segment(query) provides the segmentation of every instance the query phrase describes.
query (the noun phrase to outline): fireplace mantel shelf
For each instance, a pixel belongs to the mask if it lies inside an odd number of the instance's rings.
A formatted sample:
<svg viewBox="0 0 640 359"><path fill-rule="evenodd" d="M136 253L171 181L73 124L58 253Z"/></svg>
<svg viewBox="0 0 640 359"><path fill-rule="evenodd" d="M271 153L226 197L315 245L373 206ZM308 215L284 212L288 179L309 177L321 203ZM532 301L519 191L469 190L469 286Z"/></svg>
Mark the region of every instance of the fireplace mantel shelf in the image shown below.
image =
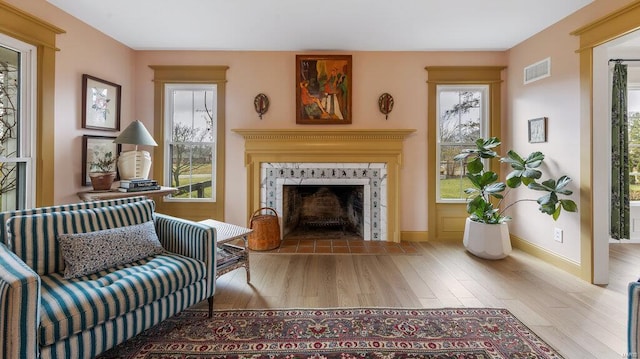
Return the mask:
<svg viewBox="0 0 640 359"><path fill-rule="evenodd" d="M394 140L392 139L401 140L416 131L415 129L354 129L342 130L338 129L330 130L316 130L312 129L308 130L292 129L235 129L231 130L241 135L246 139L260 140L263 139L270 139L274 140L281 139L285 140L294 139L311 139L324 140L328 139L357 140Z"/></svg>
<svg viewBox="0 0 640 359"><path fill-rule="evenodd" d="M231 130L245 138L245 164L247 168L248 214L261 206L260 188L261 184L261 163L383 163L386 168L387 194L387 240L396 242L400 240L398 220L399 216L399 203L400 169L402 161L402 149L405 138L414 133L414 129L297 129L236 129Z"/></svg>
<svg viewBox="0 0 640 359"><path fill-rule="evenodd" d="M312 156L317 158L307 158L312 162L322 161L341 162L353 161L342 156L372 157L389 155L398 157L402 151L402 145L405 138L416 131L412 129L368 129L330 130L268 129L234 129L233 131L243 136L245 141L246 164L250 163L252 155L257 155L279 153L281 158L272 160L277 161L285 157L291 160L294 155ZM369 162L367 159L357 162Z"/></svg>

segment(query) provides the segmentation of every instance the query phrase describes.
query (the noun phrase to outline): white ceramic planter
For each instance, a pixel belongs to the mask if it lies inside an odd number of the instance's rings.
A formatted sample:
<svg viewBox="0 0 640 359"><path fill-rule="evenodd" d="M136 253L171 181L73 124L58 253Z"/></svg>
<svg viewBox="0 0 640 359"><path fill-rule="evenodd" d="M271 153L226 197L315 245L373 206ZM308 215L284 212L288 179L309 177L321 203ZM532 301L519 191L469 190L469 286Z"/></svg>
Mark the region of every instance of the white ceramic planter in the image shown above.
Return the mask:
<svg viewBox="0 0 640 359"><path fill-rule="evenodd" d="M512 249L509 234L508 226L506 223L498 224L488 224L472 221L468 217L466 220L463 242L466 249L471 253L479 257L492 260L505 258L511 253Z"/></svg>

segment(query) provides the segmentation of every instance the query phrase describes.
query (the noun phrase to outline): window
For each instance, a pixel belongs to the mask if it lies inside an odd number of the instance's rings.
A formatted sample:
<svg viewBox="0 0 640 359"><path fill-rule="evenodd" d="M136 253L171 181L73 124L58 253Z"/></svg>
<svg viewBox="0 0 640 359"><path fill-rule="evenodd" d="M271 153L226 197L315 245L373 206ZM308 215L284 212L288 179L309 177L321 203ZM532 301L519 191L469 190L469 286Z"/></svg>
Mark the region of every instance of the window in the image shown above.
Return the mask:
<svg viewBox="0 0 640 359"><path fill-rule="evenodd" d="M35 203L35 170L33 164L34 143L33 139L35 116L34 104L35 86L32 78L35 73L33 66L36 52L35 47L0 34L0 210L5 211L33 207Z"/></svg>
<svg viewBox="0 0 640 359"><path fill-rule="evenodd" d="M165 88L165 99L166 107L164 137L167 141L165 148L165 165L164 182L178 188L178 192L171 197L175 199L204 200L216 201L216 193L215 189L217 120L217 84L167 84Z"/></svg>
<svg viewBox="0 0 640 359"><path fill-rule="evenodd" d="M156 202L156 208L158 212L194 220L213 219L224 221L225 127L225 92L227 66L150 65L154 72L154 137L159 144L154 153L155 158L163 158L154 165L154 177L162 179L163 185L171 185L179 188L179 192L167 198L163 197Z"/></svg>
<svg viewBox="0 0 640 359"><path fill-rule="evenodd" d="M458 240L463 236L464 223L468 215L466 211L466 196L463 191L470 186L465 181L464 167L455 164L452 160L461 148L466 147L478 137L500 136L501 116L501 89L503 66L429 66L424 69L428 72L427 111L427 176L428 234L429 240Z"/></svg>
<svg viewBox="0 0 640 359"><path fill-rule="evenodd" d="M477 139L486 136L488 119L487 100L488 86L484 85L465 86L455 85L438 85L436 98L437 116L437 144L436 148L438 161L437 162L439 176L436 182L436 189L439 202L460 202L466 200L465 189L471 187L471 183L466 177L465 164L454 160L455 156L463 149L473 147Z"/></svg>
<svg viewBox="0 0 640 359"><path fill-rule="evenodd" d="M629 182L630 184L629 193L631 201L640 201L640 84L633 84L629 83L627 88L628 94L628 118L629 146L628 150L629 158Z"/></svg>

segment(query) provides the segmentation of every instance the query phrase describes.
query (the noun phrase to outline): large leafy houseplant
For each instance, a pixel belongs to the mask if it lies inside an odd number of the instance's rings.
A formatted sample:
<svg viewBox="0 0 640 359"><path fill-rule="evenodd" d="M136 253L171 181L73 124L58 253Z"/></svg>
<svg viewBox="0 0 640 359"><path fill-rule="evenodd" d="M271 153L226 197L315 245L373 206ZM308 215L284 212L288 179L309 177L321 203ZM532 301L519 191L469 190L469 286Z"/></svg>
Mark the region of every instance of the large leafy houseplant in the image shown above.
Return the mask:
<svg viewBox="0 0 640 359"><path fill-rule="evenodd" d="M474 187L464 190L468 196L467 211L470 215L470 220L477 222L491 224L497 224L507 222L512 218L505 215L505 211L517 203L525 201L537 201L541 212L552 216L554 220L558 219L563 209L569 212L577 212L577 207L574 201L560 196L570 196L573 192L565 187L572 181L568 176L564 175L557 179L549 179L539 182L543 172L539 169L545 158L544 154L538 151L532 153L525 158L512 150L508 151L507 156L500 158L500 162L509 164L512 170L506 177L506 184L500 181L497 173L486 169L483 160L490 160L500 157L494 149L500 145L501 141L495 137L485 139L481 138L476 141L476 148L466 149L453 158L457 161L466 161L466 176L471 182ZM508 188L516 188L523 184L532 190L544 192L537 199L519 199L501 208L507 194L502 194Z"/></svg>

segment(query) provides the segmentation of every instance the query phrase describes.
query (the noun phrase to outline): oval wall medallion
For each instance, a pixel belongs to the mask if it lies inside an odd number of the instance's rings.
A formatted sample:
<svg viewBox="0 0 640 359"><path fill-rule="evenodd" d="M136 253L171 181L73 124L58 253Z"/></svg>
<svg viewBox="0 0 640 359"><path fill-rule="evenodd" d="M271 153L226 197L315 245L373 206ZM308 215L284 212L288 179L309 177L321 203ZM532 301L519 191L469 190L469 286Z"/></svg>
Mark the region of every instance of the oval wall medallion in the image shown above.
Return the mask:
<svg viewBox="0 0 640 359"><path fill-rule="evenodd" d="M379 97L378 102L380 112L384 114L385 115L385 119L388 119L388 114L392 111L394 104L394 100L392 96L388 93L384 93Z"/></svg>
<svg viewBox="0 0 640 359"><path fill-rule="evenodd" d="M268 98L265 94L261 93L257 95L256 96L254 100L254 105L255 111L259 114L259 118L262 119L262 116L268 111L269 105L269 100Z"/></svg>

